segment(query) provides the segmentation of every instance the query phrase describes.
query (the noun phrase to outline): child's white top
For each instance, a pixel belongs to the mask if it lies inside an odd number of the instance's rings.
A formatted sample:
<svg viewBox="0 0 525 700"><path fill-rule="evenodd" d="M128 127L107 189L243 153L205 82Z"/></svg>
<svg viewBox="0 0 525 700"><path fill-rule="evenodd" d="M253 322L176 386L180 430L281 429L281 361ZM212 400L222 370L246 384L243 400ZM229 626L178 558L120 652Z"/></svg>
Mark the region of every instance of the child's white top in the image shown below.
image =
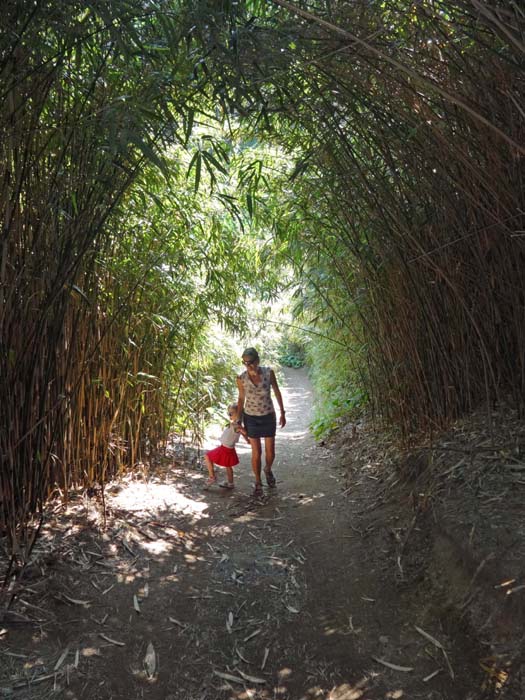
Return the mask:
<svg viewBox="0 0 525 700"><path fill-rule="evenodd" d="M232 422L230 425L225 428L221 436L220 441L223 446L230 448L234 448L236 444L239 440L241 434L236 428L236 423Z"/></svg>

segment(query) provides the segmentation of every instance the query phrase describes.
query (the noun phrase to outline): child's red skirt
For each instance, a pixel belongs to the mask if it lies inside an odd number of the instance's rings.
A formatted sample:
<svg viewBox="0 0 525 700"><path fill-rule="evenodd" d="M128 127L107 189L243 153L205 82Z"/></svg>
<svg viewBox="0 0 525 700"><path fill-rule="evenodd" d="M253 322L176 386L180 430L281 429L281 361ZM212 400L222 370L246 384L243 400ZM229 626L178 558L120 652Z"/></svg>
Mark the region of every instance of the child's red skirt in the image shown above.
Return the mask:
<svg viewBox="0 0 525 700"><path fill-rule="evenodd" d="M221 445L207 452L208 458L216 465L224 467L233 467L240 463L239 461L237 453L235 449Z"/></svg>

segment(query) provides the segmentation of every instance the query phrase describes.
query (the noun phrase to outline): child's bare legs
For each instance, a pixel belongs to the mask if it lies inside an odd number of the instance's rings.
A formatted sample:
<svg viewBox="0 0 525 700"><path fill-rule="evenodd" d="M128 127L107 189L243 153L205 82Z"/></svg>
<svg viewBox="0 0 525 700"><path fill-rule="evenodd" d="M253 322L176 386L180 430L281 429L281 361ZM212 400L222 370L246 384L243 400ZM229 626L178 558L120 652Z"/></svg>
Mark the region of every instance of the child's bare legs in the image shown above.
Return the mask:
<svg viewBox="0 0 525 700"><path fill-rule="evenodd" d="M233 468L229 467L225 467L228 485L232 487L233 489L234 483Z"/></svg>
<svg viewBox="0 0 525 700"><path fill-rule="evenodd" d="M207 455L204 456L204 461L208 470L209 477L205 485L207 487L211 486L212 484L216 483L216 477L214 465L213 463Z"/></svg>

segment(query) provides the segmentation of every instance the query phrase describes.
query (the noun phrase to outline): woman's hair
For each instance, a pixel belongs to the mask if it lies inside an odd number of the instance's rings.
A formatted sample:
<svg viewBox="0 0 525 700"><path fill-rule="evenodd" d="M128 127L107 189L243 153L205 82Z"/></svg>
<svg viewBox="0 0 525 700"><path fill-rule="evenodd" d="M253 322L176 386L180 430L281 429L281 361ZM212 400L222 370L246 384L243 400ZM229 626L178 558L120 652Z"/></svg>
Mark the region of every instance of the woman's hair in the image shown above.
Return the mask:
<svg viewBox="0 0 525 700"><path fill-rule="evenodd" d="M259 355L257 351L254 347L248 347L243 351L242 355L243 359L245 357L249 357L253 359L254 360L259 361Z"/></svg>

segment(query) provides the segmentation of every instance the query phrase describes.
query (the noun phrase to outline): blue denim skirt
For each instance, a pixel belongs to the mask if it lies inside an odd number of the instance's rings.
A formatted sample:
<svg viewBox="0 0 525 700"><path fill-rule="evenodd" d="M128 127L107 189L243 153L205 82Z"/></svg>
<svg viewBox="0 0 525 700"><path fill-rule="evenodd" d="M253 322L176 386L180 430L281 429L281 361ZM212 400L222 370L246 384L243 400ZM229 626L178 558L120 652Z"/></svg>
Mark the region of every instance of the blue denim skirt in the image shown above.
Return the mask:
<svg viewBox="0 0 525 700"><path fill-rule="evenodd" d="M275 437L276 431L276 414L274 412L260 416L254 416L244 413L244 426L247 432L249 438L254 438Z"/></svg>

